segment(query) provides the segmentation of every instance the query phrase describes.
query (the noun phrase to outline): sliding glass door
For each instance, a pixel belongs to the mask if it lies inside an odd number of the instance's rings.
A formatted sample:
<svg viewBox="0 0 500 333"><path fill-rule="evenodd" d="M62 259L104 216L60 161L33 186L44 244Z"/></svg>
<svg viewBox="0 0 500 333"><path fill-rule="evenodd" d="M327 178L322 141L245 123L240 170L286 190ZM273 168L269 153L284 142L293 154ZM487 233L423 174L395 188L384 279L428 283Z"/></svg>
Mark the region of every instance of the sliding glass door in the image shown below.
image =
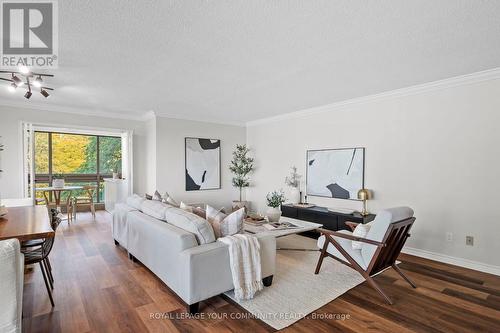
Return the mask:
<svg viewBox="0 0 500 333"><path fill-rule="evenodd" d="M103 202L104 178L111 178L114 171L120 174L122 162L122 148L121 137L104 136L51 132L35 131L34 140L34 150L35 188L51 186L54 178L65 178L65 184L75 186L96 185L98 189L94 198L94 202ZM66 200L67 192L61 194L62 200ZM81 191L72 194L78 196L85 194ZM37 198L42 198L41 192L37 192Z"/></svg>

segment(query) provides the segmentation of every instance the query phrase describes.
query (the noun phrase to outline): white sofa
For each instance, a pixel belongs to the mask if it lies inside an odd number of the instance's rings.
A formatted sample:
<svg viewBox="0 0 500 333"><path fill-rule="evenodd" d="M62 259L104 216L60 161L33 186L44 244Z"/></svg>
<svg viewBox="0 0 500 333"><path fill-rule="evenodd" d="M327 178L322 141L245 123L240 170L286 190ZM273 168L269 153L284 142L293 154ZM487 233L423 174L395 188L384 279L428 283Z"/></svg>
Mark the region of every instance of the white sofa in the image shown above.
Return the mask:
<svg viewBox="0 0 500 333"><path fill-rule="evenodd" d="M18 239L9 239L0 242L0 279L1 283L0 294L0 332L21 332L22 312L23 284L24 282L24 256L20 251L20 245Z"/></svg>
<svg viewBox="0 0 500 333"><path fill-rule="evenodd" d="M113 236L116 244L120 244L128 250L131 259L138 260L147 267L156 275L188 305L190 313L196 312L198 308L198 302L234 289L230 267L228 245L210 238L210 231L213 236L213 230L201 230L201 234L206 234L204 238L200 233L187 231L173 224L185 226L183 218L190 218L195 215L170 206L168 213L162 212L161 208L152 211L144 207L144 203L136 204L128 200L135 207L125 204L117 204L113 213ZM265 285L270 285L275 271L276 245L275 237L271 236L258 237L260 242L261 251L262 274ZM161 218L165 215L169 218Z"/></svg>

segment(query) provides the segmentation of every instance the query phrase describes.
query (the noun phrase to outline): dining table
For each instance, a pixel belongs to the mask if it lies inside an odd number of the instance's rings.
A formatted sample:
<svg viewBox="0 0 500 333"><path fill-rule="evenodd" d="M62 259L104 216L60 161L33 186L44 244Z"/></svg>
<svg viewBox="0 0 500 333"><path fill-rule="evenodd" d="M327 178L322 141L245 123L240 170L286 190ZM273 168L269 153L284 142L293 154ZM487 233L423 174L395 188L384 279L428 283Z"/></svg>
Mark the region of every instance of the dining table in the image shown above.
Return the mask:
<svg viewBox="0 0 500 333"><path fill-rule="evenodd" d="M0 240L16 238L21 242L34 239L38 239L54 237L55 233L51 226L48 212L46 206L23 206L21 207L13 207L7 208L7 213L0 218Z"/></svg>
<svg viewBox="0 0 500 333"><path fill-rule="evenodd" d="M68 223L71 218L71 203L72 191L79 190L83 189L83 186L65 186L59 187L52 186L48 187L39 187L35 188L35 192L42 192L47 206L51 202L49 195L51 193L53 194L54 202L56 208L60 213L61 209L61 193L67 191L65 192L69 192L67 198L66 203L67 215Z"/></svg>
<svg viewBox="0 0 500 333"><path fill-rule="evenodd" d="M35 191L39 192L43 192L46 202L49 202L49 193L53 193L55 205L60 208L61 194L61 193L65 191L69 191L68 200L68 204L71 197L71 193L75 190L79 190L83 189L83 186L69 186L57 187L52 186L48 187L39 187L35 188Z"/></svg>

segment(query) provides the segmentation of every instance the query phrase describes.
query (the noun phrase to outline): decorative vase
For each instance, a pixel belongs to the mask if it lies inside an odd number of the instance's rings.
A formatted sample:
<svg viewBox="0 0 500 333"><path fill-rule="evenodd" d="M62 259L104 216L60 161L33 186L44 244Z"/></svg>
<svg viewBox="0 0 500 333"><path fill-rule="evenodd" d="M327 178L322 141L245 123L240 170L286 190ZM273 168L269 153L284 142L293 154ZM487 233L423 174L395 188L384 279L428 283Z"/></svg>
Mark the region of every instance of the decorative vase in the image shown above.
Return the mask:
<svg viewBox="0 0 500 333"><path fill-rule="evenodd" d="M245 208L245 217L249 212L249 202L247 201L241 201L233 200L232 203L232 212L236 211L242 208Z"/></svg>
<svg viewBox="0 0 500 333"><path fill-rule="evenodd" d="M65 180L63 179L53 179L52 183L53 187L58 188L63 188L65 185Z"/></svg>
<svg viewBox="0 0 500 333"><path fill-rule="evenodd" d="M300 192L298 187L290 187L290 194L289 199L291 204L298 204L300 201Z"/></svg>
<svg viewBox="0 0 500 333"><path fill-rule="evenodd" d="M266 213L269 222L277 222L279 221L282 214L280 207L268 207L268 209Z"/></svg>

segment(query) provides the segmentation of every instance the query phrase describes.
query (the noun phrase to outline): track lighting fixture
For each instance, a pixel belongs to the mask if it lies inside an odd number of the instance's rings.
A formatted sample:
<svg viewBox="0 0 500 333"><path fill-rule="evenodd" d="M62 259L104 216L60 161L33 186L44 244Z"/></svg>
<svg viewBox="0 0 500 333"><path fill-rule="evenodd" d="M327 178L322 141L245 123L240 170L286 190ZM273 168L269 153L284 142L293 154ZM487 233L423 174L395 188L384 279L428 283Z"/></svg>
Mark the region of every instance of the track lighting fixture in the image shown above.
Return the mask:
<svg viewBox="0 0 500 333"><path fill-rule="evenodd" d="M50 95L46 90L42 88L40 92L42 96L45 96L43 97L48 98Z"/></svg>
<svg viewBox="0 0 500 333"><path fill-rule="evenodd" d="M0 81L4 81L8 82L7 88L9 92L14 93L16 92L17 88L22 87L25 89L24 97L27 99L31 98L33 94L32 88L35 87L39 89L41 95L48 99L50 95L48 91L53 89L47 86L43 86L45 78L50 77L55 77L51 74L33 73L28 67L24 66L20 66L18 71L10 71L0 70L0 74L6 74L10 76L6 78L0 76Z"/></svg>
<svg viewBox="0 0 500 333"><path fill-rule="evenodd" d="M22 80L13 73L12 74L12 80L14 84L18 87L23 85L25 83Z"/></svg>

